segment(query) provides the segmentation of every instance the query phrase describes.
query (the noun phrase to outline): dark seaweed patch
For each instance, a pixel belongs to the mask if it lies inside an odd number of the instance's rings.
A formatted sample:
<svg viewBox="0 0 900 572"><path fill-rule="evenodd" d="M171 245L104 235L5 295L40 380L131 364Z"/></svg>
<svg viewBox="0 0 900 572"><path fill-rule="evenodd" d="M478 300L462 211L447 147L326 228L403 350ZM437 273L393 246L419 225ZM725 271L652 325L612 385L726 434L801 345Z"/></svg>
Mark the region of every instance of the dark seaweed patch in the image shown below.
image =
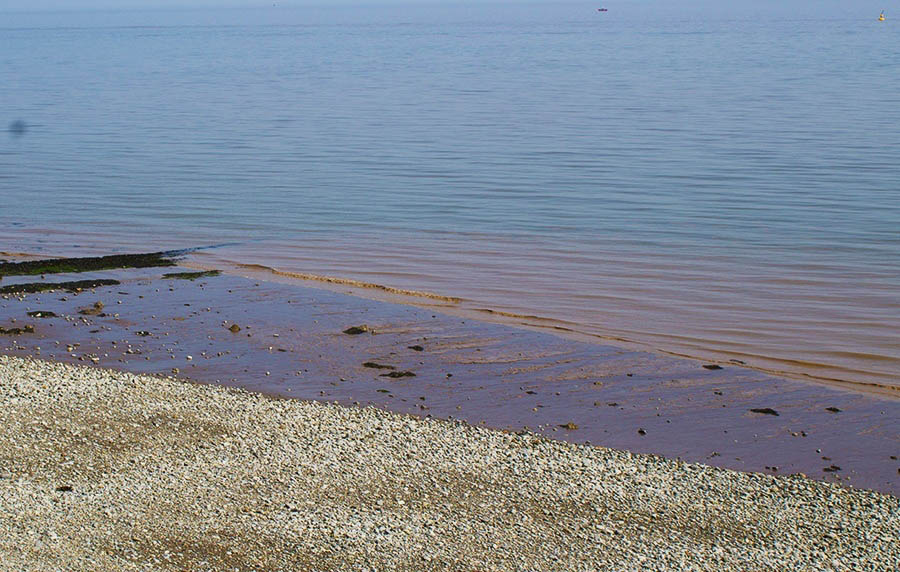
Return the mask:
<svg viewBox="0 0 900 572"><path fill-rule="evenodd" d="M167 273L162 276L163 279L184 279L192 281L201 278L219 276L222 272L218 270L213 270L209 271L188 272L176 273Z"/></svg>
<svg viewBox="0 0 900 572"><path fill-rule="evenodd" d="M10 328L8 329L0 327L0 335L19 335L29 333L35 333L35 328L31 325L27 325L22 328Z"/></svg>
<svg viewBox="0 0 900 572"><path fill-rule="evenodd" d="M41 282L37 283L14 284L0 288L0 294L11 294L34 293L58 290L64 290L72 292L104 286L119 285L120 281L109 279L97 279L93 280L87 280L66 282L50 283Z"/></svg>
<svg viewBox="0 0 900 572"><path fill-rule="evenodd" d="M97 257L69 258L63 258L18 262L8 262L0 263L0 276L12 276L86 272L127 268L166 267L176 264L169 253L157 252L155 253L112 255Z"/></svg>
<svg viewBox="0 0 900 572"><path fill-rule="evenodd" d="M391 371L390 373L382 374L381 373L381 377L397 378L410 377L414 377L417 375L410 371Z"/></svg>
<svg viewBox="0 0 900 572"><path fill-rule="evenodd" d="M755 413L774 416L779 416L779 413L775 410L771 408L754 408L749 410Z"/></svg>

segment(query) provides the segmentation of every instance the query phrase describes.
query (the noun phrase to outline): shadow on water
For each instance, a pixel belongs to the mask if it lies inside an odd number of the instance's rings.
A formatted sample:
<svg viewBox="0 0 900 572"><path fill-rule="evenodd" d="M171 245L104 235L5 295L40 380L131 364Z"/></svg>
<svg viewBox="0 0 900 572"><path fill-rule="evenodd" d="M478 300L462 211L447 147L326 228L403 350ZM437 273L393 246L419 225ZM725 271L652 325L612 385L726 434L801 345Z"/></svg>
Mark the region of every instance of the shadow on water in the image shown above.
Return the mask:
<svg viewBox="0 0 900 572"><path fill-rule="evenodd" d="M15 120L10 123L8 127L8 132L14 137L20 137L24 135L28 129L27 124L22 120Z"/></svg>

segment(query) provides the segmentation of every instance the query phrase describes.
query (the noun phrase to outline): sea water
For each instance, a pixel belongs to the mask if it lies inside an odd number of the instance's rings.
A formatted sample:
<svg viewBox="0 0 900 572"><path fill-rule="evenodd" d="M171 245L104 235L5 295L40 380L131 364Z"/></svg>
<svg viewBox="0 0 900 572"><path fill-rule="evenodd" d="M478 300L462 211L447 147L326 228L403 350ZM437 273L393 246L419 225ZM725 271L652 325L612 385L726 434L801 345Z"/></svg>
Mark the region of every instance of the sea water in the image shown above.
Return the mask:
<svg viewBox="0 0 900 572"><path fill-rule="evenodd" d="M878 23L880 7L832 2L639 3L617 1L600 4L442 4L302 6L156 11L4 13L0 22L0 127L11 125L0 137L0 251L56 255L225 245L206 254L214 264L246 263L459 297L469 306L525 315L585 335L626 340L654 349L825 379L900 387L900 15Z"/></svg>

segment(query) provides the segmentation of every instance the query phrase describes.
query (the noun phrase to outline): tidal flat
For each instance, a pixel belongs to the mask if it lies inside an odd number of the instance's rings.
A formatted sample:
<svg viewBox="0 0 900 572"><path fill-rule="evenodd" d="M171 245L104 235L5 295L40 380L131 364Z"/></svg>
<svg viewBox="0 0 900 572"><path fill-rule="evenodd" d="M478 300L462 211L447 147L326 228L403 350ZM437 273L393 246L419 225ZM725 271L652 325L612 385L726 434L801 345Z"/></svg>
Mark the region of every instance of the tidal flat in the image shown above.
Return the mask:
<svg viewBox="0 0 900 572"><path fill-rule="evenodd" d="M192 273L194 280L184 280L153 267L88 273L94 280L115 280L118 284L81 290L7 294L0 298L0 349L5 354L98 366L136 373L170 375L197 382L237 387L274 396L363 405L419 416L452 419L508 431L526 430L569 442L605 446L734 469L778 475L794 474L897 495L900 491L900 453L895 419L900 418L900 402L895 396L866 393L766 375L729 362L706 363L608 345L578 342L543 332L461 318L446 313L452 304L436 301L431 308L398 305L290 283L279 283L226 274ZM6 281L32 281L33 277L16 277ZM47 275L43 282L55 282L61 278Z"/></svg>

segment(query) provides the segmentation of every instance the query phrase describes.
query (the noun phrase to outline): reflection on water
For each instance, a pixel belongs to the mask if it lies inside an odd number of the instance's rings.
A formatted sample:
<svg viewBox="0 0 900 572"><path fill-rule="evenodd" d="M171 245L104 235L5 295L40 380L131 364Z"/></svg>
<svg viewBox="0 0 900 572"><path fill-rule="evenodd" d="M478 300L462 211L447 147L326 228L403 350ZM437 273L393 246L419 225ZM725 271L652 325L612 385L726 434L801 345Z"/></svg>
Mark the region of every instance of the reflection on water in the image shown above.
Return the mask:
<svg viewBox="0 0 900 572"><path fill-rule="evenodd" d="M125 12L69 26L47 17L5 23L2 121L27 121L27 136L0 138L0 249L60 254L237 243L196 256L202 263L256 263L294 272L329 275L464 298L464 306L548 317L578 332L632 340L663 350L854 382L900 385L900 267L900 131L898 31L845 9L817 22L804 10L747 18L747 10L645 14L637 4L610 11L603 18L574 6L524 6L472 7L285 10L276 18L228 15L228 22L206 22L202 13L153 13L154 27L131 26Z"/></svg>

